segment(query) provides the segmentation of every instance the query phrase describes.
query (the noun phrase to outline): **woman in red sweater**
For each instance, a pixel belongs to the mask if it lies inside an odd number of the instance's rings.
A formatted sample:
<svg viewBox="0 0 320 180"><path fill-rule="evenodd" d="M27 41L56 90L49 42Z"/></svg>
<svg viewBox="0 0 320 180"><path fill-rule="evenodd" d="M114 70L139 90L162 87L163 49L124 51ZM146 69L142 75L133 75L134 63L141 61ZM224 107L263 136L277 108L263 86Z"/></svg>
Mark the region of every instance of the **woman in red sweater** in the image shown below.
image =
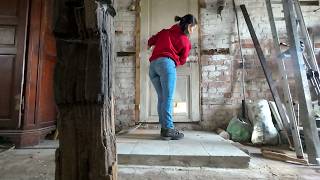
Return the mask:
<svg viewBox="0 0 320 180"><path fill-rule="evenodd" d="M151 37L148 41L148 47L150 48L154 46L153 52L150 58L150 65L149 76L156 90L158 97L158 103L157 108L159 117L159 121L161 125L161 137L166 140L175 140L182 139L185 135L174 128L173 119L173 102L176 84L176 67L180 66L185 64L191 48L191 44L189 38L190 34L194 32L197 26L197 20L192 14L188 14L183 17L175 16L175 21L180 23L175 24L169 29L164 29L159 32Z"/></svg>

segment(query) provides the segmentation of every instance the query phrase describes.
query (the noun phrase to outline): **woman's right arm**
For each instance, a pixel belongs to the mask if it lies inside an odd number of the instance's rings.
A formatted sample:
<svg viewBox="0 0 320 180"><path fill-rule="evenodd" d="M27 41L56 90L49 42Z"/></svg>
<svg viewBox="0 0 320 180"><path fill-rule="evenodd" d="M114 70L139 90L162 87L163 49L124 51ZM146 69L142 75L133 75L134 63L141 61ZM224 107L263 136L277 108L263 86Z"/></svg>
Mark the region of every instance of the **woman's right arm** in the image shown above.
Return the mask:
<svg viewBox="0 0 320 180"><path fill-rule="evenodd" d="M156 45L157 42L159 38L159 34L164 30L161 30L161 31L149 38L148 43L148 47L150 47Z"/></svg>

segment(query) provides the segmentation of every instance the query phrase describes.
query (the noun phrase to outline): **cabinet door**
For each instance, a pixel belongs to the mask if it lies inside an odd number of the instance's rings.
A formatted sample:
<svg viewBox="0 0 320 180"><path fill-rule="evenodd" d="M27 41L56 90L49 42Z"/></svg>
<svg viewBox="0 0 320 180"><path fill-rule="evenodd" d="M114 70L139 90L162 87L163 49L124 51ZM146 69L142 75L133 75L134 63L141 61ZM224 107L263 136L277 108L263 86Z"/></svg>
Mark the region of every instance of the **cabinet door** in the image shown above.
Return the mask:
<svg viewBox="0 0 320 180"><path fill-rule="evenodd" d="M25 104L24 124L23 129L41 128L51 126L55 124L57 111L55 105L53 89L53 77L56 60L56 55L55 40L52 29L53 12L54 0L32 0L30 8L30 20L28 40L28 53L26 83L25 100Z"/></svg>
<svg viewBox="0 0 320 180"><path fill-rule="evenodd" d="M26 33L26 25L28 16L27 16L29 1L27 0L8 0L10 1L1 0L0 3L0 128L19 128L20 124L21 116L21 108L24 68L25 55Z"/></svg>
<svg viewBox="0 0 320 180"><path fill-rule="evenodd" d="M43 127L49 126L54 124L56 119L56 107L54 97L53 84L54 70L56 62L56 48L55 39L52 28L53 12L54 0L42 0L42 13L41 24L40 41L39 56L38 73L37 92L36 113L36 117L38 124L38 126Z"/></svg>

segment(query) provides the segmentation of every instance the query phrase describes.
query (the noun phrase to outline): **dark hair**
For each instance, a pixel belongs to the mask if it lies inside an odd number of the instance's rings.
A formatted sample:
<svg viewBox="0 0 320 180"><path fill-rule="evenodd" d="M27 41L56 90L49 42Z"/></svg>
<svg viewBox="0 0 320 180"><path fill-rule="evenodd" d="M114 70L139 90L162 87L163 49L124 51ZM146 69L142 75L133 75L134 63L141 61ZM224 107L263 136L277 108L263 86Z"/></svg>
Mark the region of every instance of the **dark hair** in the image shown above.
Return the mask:
<svg viewBox="0 0 320 180"><path fill-rule="evenodd" d="M188 14L182 17L176 16L175 16L174 20L177 22L179 22L179 24L183 32L186 32L184 33L189 34L188 29L188 25L190 24L192 26L199 24L198 23L196 18L191 14Z"/></svg>

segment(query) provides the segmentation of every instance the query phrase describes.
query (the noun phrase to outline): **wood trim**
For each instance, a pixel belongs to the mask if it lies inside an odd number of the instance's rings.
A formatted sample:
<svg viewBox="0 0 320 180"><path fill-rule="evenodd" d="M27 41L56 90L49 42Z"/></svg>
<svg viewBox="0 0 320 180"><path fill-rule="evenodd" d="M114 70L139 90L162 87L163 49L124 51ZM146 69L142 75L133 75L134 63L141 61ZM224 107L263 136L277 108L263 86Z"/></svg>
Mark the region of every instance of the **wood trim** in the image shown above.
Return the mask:
<svg viewBox="0 0 320 180"><path fill-rule="evenodd" d="M141 11L141 6L140 4L141 0L136 0L136 5L135 3L136 9L136 23L135 30L136 40L135 38L136 44L136 52L135 56L136 60L135 67L135 76L136 74L135 83L135 119L136 125L140 120L140 47L141 29L140 31L141 21L140 13Z"/></svg>
<svg viewBox="0 0 320 180"><path fill-rule="evenodd" d="M39 132L44 132L51 131L56 129L56 126L54 125L52 126L50 126L42 128L35 129L25 130L0 130L0 135L18 134L25 134Z"/></svg>
<svg viewBox="0 0 320 180"><path fill-rule="evenodd" d="M0 130L0 135L4 137L7 137L11 142L15 144L16 148L18 148L35 145L39 144L40 141L48 134L52 131L56 129L56 126L50 126L50 127L34 129L30 130Z"/></svg>
<svg viewBox="0 0 320 180"><path fill-rule="evenodd" d="M16 17L5 17L7 18L0 17L0 25L5 25L9 24L12 25L18 25L19 21L18 23L18 18Z"/></svg>

